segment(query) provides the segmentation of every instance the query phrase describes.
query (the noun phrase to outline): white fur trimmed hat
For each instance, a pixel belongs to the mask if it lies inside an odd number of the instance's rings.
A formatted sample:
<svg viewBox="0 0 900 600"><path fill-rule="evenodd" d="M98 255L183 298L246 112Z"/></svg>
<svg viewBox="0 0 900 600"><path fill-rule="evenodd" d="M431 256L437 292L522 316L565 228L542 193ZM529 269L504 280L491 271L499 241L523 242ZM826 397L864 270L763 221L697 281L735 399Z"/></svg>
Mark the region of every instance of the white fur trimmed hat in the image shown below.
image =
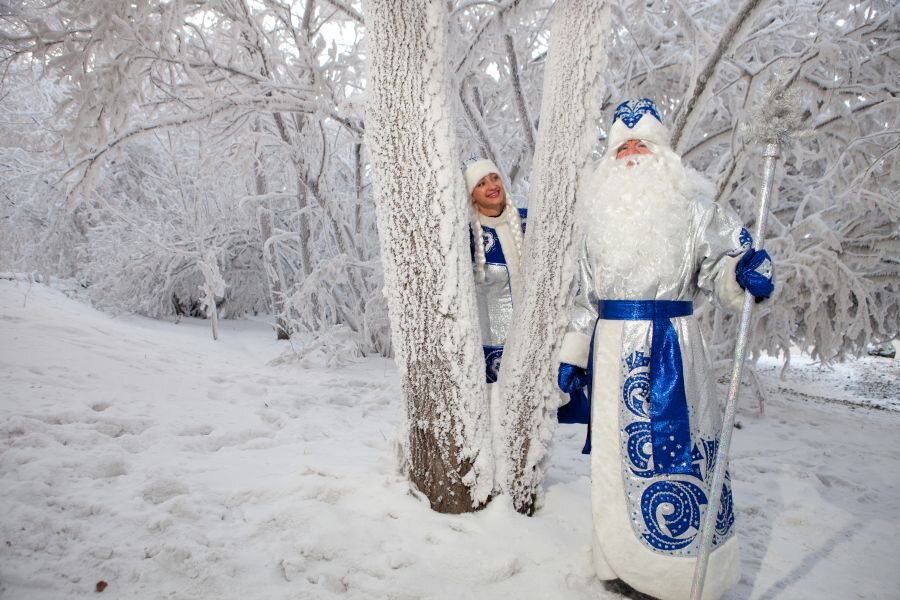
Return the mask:
<svg viewBox="0 0 900 600"><path fill-rule="evenodd" d="M669 147L669 132L662 122L661 116L657 106L649 97L635 100L626 100L619 104L615 110L612 124L609 131L605 156L612 154L621 144L630 139L637 139L659 145Z"/></svg>
<svg viewBox="0 0 900 600"><path fill-rule="evenodd" d="M465 180L467 189L467 193L471 196L473 190L478 182L484 177L492 173L501 174L494 162L488 159L482 159L474 156L464 162L465 168Z"/></svg>

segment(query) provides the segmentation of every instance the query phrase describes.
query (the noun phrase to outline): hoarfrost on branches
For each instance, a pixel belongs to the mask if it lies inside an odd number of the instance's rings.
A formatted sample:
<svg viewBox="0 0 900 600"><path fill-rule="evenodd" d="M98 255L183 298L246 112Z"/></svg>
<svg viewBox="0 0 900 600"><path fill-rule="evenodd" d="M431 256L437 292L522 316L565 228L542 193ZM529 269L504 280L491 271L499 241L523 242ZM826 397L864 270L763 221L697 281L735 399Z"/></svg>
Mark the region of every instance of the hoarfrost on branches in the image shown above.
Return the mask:
<svg viewBox="0 0 900 600"><path fill-rule="evenodd" d="M277 333L323 334L333 326L351 328L359 352L391 352L386 327L373 324L384 312L377 276L370 276L377 253L368 164L362 144L362 115L351 108L362 87L363 61L358 52L361 26L347 11L337 12L311 2L292 7L272 1L219 0L202 4L153 2L138 5L92 0L85 2L60 2L41 9L16 4L2 27L6 85L27 86L26 65L38 65L44 90L56 79L58 92L45 103L56 109L54 127L47 130L41 147L28 146L31 163L46 166L30 178L47 182L48 192L28 202L50 216L11 259L10 268L42 268L49 250L65 259L52 272L84 281L98 305L159 316L184 313L203 316L195 290L202 274L185 263L184 253L214 234L226 283L225 313L232 317L274 309ZM310 319L290 302L308 277L319 274L319 265L338 254L347 270L330 289L314 296L326 319ZM211 187L193 185L185 196L172 174L179 166ZM322 31L337 27L345 33L342 45L327 45ZM4 107L17 108L22 100L14 93L3 97ZM25 214L24 202L11 207L16 217Z"/></svg>

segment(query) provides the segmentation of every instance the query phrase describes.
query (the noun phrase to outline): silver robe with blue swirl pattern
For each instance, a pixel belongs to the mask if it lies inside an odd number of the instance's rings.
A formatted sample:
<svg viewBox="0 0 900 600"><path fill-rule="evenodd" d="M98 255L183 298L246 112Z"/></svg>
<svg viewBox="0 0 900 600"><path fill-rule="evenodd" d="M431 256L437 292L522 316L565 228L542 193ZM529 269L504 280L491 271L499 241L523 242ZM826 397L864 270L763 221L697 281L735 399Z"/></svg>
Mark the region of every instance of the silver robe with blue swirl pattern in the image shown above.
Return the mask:
<svg viewBox="0 0 900 600"><path fill-rule="evenodd" d="M650 355L653 328L652 321L598 319L597 303L601 300L695 301L701 291L729 310L739 309L743 294L734 277L734 265L749 243L749 236L733 213L711 201L690 199L682 236L674 236L668 242L674 268L660 268L658 274L650 264L640 274L640 282L604 289L598 271L605 268L604 257L594 255L590 243L584 243L578 265L579 289L559 360L585 367L592 340L593 376L591 420L592 464L593 560L600 579L622 579L636 589L662 599L687 598L700 539L699 531L705 512L721 420L712 367L695 316L672 317L671 321L678 336L690 432L690 472L665 473L656 468L651 440ZM734 527L730 478L727 474L721 510L718 514L705 598L717 598L739 578L739 559ZM643 239L639 230L632 238L637 245ZM623 245L630 241L621 235Z"/></svg>

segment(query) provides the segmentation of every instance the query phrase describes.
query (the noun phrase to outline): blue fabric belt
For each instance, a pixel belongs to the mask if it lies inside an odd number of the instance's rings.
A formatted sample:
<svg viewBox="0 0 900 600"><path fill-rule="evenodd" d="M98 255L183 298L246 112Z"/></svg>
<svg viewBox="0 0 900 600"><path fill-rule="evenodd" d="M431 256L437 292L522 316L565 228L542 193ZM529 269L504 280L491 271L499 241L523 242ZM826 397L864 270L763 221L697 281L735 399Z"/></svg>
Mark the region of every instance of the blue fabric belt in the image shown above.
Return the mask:
<svg viewBox="0 0 900 600"><path fill-rule="evenodd" d="M644 300L600 300L598 304L599 318L607 320L631 320L652 321L653 328L650 352L650 414L654 467L655 473L670 474L688 474L692 472L690 424L684 381L682 360L677 332L670 319L674 317L690 316L693 312L692 301Z"/></svg>

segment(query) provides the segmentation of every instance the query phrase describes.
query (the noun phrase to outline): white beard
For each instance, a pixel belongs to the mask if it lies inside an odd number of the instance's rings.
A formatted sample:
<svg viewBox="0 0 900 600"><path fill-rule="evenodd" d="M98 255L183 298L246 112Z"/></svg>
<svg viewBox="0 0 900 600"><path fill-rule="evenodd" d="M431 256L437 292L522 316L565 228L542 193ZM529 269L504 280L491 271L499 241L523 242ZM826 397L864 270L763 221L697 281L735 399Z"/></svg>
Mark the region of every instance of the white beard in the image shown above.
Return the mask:
<svg viewBox="0 0 900 600"><path fill-rule="evenodd" d="M659 291L670 288L678 282L689 258L692 214L697 195L702 193L698 187L700 176L682 165L679 157L670 150L656 147L651 154L616 160L611 156L603 159L588 179L581 195L580 211L588 250L594 259L594 284L601 297L617 299L655 299ZM628 159L638 164L627 167Z"/></svg>

